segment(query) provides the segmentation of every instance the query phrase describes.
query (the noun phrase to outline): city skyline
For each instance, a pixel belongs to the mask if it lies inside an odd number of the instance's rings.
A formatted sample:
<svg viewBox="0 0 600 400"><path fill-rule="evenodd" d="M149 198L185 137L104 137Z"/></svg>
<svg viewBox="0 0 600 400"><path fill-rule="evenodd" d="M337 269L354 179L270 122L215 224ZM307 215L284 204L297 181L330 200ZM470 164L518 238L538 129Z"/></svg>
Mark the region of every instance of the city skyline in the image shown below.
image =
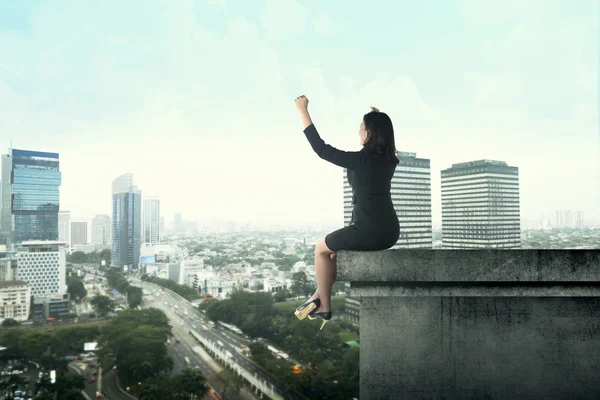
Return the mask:
<svg viewBox="0 0 600 400"><path fill-rule="evenodd" d="M143 191L161 197L161 213L169 218L179 211L189 220L210 219L343 225L342 170L317 158L306 141L292 99L306 93L314 120L325 141L343 150L358 150L358 125L370 105L388 113L394 122L397 149L431 160L432 217L434 227L441 225L441 171L456 163L485 159L503 160L519 168L521 219L535 219L559 209L583 209L587 219L600 220L600 164L597 122L597 3L587 0L566 6L557 1L493 2L458 1L432 5L384 3L388 13L343 7L341 2L313 5L288 0L250 7L236 2L187 3L148 3L141 18L135 5L122 5L116 18L110 6L91 8L77 1L60 9L28 2L1 6L0 48L5 56L0 83L0 146L55 152L61 155L61 205L76 217L110 214L110 183L114 177L130 171ZM110 36L101 21L108 12L113 23Z"/></svg>

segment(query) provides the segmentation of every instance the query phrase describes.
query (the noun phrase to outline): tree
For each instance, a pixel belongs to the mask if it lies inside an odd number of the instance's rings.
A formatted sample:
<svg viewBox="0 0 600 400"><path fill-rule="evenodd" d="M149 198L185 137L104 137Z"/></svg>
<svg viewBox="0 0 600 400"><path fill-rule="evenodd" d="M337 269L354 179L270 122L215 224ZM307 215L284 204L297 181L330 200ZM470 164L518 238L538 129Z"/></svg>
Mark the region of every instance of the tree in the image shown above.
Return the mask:
<svg viewBox="0 0 600 400"><path fill-rule="evenodd" d="M114 301L109 298L110 297L99 295L101 296L96 296L90 301L90 305L95 309L96 313L102 316L106 316L110 311L114 309Z"/></svg>
<svg viewBox="0 0 600 400"><path fill-rule="evenodd" d="M85 253L81 251L76 251L72 253L67 257L67 261L76 264L86 263L87 261L87 257Z"/></svg>
<svg viewBox="0 0 600 400"><path fill-rule="evenodd" d="M7 318L2 322L2 326L9 327L18 326L19 324L19 322L14 319L10 318Z"/></svg>
<svg viewBox="0 0 600 400"><path fill-rule="evenodd" d="M187 368L183 373L175 376L169 382L169 391L170 393L169 398L174 399L188 400L193 396L200 398L209 392L205 377L199 371L189 368Z"/></svg>
<svg viewBox="0 0 600 400"><path fill-rule="evenodd" d="M220 395L222 400L226 400L232 397L228 397L228 395L231 396L239 395L241 388L243 384L243 379L239 376L226 369L224 369L216 375L217 380L223 384L223 389Z"/></svg>
<svg viewBox="0 0 600 400"><path fill-rule="evenodd" d="M80 300L87 296L87 291L85 288L82 280L76 277L72 277L68 276L66 282L67 280L67 291L70 295L71 299L76 299Z"/></svg>
<svg viewBox="0 0 600 400"><path fill-rule="evenodd" d="M292 295L292 293L286 289L282 289L273 296L274 300L277 302L281 302L287 300L287 298L291 297Z"/></svg>
<svg viewBox="0 0 600 400"><path fill-rule="evenodd" d="M169 320L163 312L154 308L140 310L130 309L122 312L114 319L110 321L101 338L102 348L99 353L102 360L109 352L115 355L119 377L124 384L136 385L151 378L155 378L173 369L173 359L169 356L165 342L165 336L172 336L171 328L168 324Z"/></svg>
<svg viewBox="0 0 600 400"><path fill-rule="evenodd" d="M316 289L316 285L311 282L309 282L305 273L301 271L293 274L292 277L292 281L291 290L294 296L309 296L313 294Z"/></svg>

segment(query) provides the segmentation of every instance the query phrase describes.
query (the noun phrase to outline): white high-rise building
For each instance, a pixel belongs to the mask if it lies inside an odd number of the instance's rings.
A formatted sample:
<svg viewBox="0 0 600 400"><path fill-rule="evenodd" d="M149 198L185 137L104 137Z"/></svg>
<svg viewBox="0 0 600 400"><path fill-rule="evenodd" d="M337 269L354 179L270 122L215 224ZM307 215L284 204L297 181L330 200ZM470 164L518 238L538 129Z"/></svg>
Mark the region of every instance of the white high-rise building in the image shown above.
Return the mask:
<svg viewBox="0 0 600 400"><path fill-rule="evenodd" d="M62 210L58 214L58 240L67 244L67 248L71 248L71 215L70 211Z"/></svg>
<svg viewBox="0 0 600 400"><path fill-rule="evenodd" d="M109 215L96 215L92 220L92 243L97 250L107 249L111 249L111 223Z"/></svg>
<svg viewBox="0 0 600 400"><path fill-rule="evenodd" d="M575 227L579 229L583 229L585 227L584 220L584 213L582 210L578 210L577 212L576 223Z"/></svg>
<svg viewBox="0 0 600 400"><path fill-rule="evenodd" d="M65 243L57 241L25 241L20 244L17 251L17 280L28 282L33 296L62 294L66 294L66 264Z"/></svg>
<svg viewBox="0 0 600 400"><path fill-rule="evenodd" d="M154 196L155 197L148 197L144 199L143 214L143 243L148 244L156 244L160 243L160 223L161 219L160 214L160 202L159 198Z"/></svg>
<svg viewBox="0 0 600 400"><path fill-rule="evenodd" d="M521 247L518 167L508 166L506 162L490 160L480 160L454 164L451 168L441 171L442 223L442 248L449 249L484 248L493 247L511 249L516 249Z"/></svg>
<svg viewBox="0 0 600 400"><path fill-rule="evenodd" d="M400 224L400 236L397 242L392 248L432 248L431 186L430 159L416 158L416 153L406 152L398 152L397 156L400 162L397 166L391 184L391 191L392 201ZM344 168L344 225L350 225L352 213L352 190L347 179L347 172Z"/></svg>
<svg viewBox="0 0 600 400"><path fill-rule="evenodd" d="M88 223L85 221L71 221L71 246L74 247L78 245L83 245L88 243Z"/></svg>

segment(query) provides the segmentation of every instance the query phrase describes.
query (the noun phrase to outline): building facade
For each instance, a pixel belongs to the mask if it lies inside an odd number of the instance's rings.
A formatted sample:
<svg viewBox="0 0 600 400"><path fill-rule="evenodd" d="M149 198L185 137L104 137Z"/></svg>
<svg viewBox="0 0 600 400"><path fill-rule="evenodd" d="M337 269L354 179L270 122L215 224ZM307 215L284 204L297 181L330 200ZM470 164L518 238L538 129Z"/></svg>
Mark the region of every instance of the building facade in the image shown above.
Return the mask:
<svg viewBox="0 0 600 400"><path fill-rule="evenodd" d="M120 176L113 181L112 200L112 256L111 265L120 267L137 268L140 258L140 250L142 242L141 224L142 206L141 192L137 187L133 185L133 175L129 173Z"/></svg>
<svg viewBox="0 0 600 400"><path fill-rule="evenodd" d="M69 314L70 304L69 296L66 292L65 294L38 296L35 297L33 307L34 307L33 314L34 319L45 319L51 317L57 318L58 317Z"/></svg>
<svg viewBox="0 0 600 400"><path fill-rule="evenodd" d="M58 241L65 242L68 250L71 246L71 215L70 211L60 210L58 216L58 220L59 226L58 233L59 231Z"/></svg>
<svg viewBox="0 0 600 400"><path fill-rule="evenodd" d="M61 173L59 169L59 154L53 153L14 149L10 149L8 154L2 155L2 177L0 188L2 195L2 241L10 246L14 246L24 241L37 240L58 240L59 189L61 184Z"/></svg>
<svg viewBox="0 0 600 400"><path fill-rule="evenodd" d="M442 248L449 249L485 248L490 247L512 249L516 249L521 247L518 167L508 166L506 162L491 160L480 160L476 161L453 164L451 168L441 171L442 225Z"/></svg>
<svg viewBox="0 0 600 400"><path fill-rule="evenodd" d="M9 318L18 321L26 321L30 317L31 291L28 282L17 280L15 281L0 281L0 323Z"/></svg>
<svg viewBox="0 0 600 400"><path fill-rule="evenodd" d="M65 243L56 241L29 241L21 243L17 249L17 270L16 279L28 282L33 296L44 295L53 295L66 293L66 260Z"/></svg>
<svg viewBox="0 0 600 400"><path fill-rule="evenodd" d="M143 242L146 244L156 244L160 243L160 223L161 219L160 214L160 201L158 197L149 197L144 199L143 222Z"/></svg>
<svg viewBox="0 0 600 400"><path fill-rule="evenodd" d="M111 223L110 216L106 215L96 215L92 220L92 243L97 250L107 249L111 249Z"/></svg>
<svg viewBox="0 0 600 400"><path fill-rule="evenodd" d="M71 224L71 247L74 247L78 245L83 245L88 243L88 223L85 221L72 221Z"/></svg>
<svg viewBox="0 0 600 400"><path fill-rule="evenodd" d="M182 214L180 213L175 213L174 215L174 219L173 232L176 233L181 233L185 232L185 227L183 221Z"/></svg>
<svg viewBox="0 0 600 400"><path fill-rule="evenodd" d="M10 281L15 280L16 276L17 262L16 251L8 250L6 245L0 245L0 281Z"/></svg>

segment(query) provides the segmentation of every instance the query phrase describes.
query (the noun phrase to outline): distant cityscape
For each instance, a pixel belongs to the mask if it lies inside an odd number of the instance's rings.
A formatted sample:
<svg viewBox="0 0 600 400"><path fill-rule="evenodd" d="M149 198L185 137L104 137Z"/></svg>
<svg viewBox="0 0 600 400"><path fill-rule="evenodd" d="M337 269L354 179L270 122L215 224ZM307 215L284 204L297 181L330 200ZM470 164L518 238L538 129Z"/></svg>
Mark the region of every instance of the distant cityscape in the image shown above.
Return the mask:
<svg viewBox="0 0 600 400"><path fill-rule="evenodd" d="M180 211L167 219L161 212L161 199L157 196L144 196L130 172L113 179L111 213L98 214L89 219L74 217L69 210L61 209L60 192L62 180L58 153L12 149L1 158L0 209L0 323L38 323L71 316L87 320L99 306L89 307L92 302L102 298L110 304L109 296L116 299L104 312L114 316L124 308L162 307L170 319L187 319L197 340L222 356L226 345L249 354L251 342L225 344L231 337L215 333L219 346L196 334L196 324L201 322L207 336L212 328L203 317L196 321L177 310L173 313L164 302L152 300L146 291L158 284L189 295L191 307L199 307L208 299L226 300L240 292L269 294L277 302L300 300L315 287L314 243L336 227L278 226L211 220L187 220ZM416 157L416 153L398 152L399 162L391 183L391 196L400 223L400 238L393 248L467 249L482 248L518 249L537 248L600 248L600 227L586 222L583 210L561 210L529 220L521 219L520 211L518 167L496 160L480 160L457 163L441 172L441 229L434 229L432 223L431 177L430 160ZM346 324L344 347L358 347L359 301L351 295L348 282L337 282L333 293L343 301L343 312L338 321ZM355 199L344 170L340 204L343 208L343 224L350 224ZM272 343L267 348L279 359L284 359L297 374L308 369L308 365L291 357ZM121 285L123 276L133 276L146 281L144 289ZM255 366L228 352L237 365L253 370ZM222 322L222 326L235 334L244 335L239 327ZM97 285L106 273L113 288ZM176 368L180 371L195 355L191 353ZM267 375L261 377L271 385L280 384ZM86 289L92 292L92 300L85 300ZM114 285L127 292L125 297ZM95 381L87 376L88 385ZM287 391L278 386L279 393ZM131 295L138 292L136 301Z"/></svg>
<svg viewBox="0 0 600 400"><path fill-rule="evenodd" d="M74 219L68 210L60 210L60 189L62 178L58 154L39 151L11 149L2 158L0 241L6 260L13 260L2 268L2 277L6 284L13 279L23 298L29 298L30 292L39 306L36 315L45 318L49 302L43 296L62 296L62 303L53 305L66 312L69 308L64 276L66 255L75 252L91 253L110 249L112 266L132 270L143 268L146 273L171 279L176 275L179 283L219 296L225 288L233 286L233 281L214 275L214 271L204 272L204 265L195 258L216 255L208 249L191 259L174 244L166 242L167 234L177 242L179 235L190 234L261 231L266 228L254 225L231 222L186 220L181 213L176 213L168 226L161 212L161 202L158 196L142 197L142 191L134 183L133 175L129 173L116 177L112 183L112 214L97 214L90 220ZM441 172L442 218L441 238L434 234L432 223L431 179L430 160L416 157L416 153L398 152L399 163L392 181L392 198L400 223L400 237L394 248L427 248L450 249L495 247L508 249L521 248L523 230L582 229L587 228L582 210L560 210L533 220L521 220L519 204L519 186L518 167L497 160L481 160L457 163ZM354 199L344 170L343 191L340 197L344 212L344 223L349 225ZM28 314L27 303L3 315L5 319L10 315L24 319ZM266 291L276 291L287 283L280 279L277 284L268 280L264 286ZM179 273L174 274L168 266L180 261ZM317 237L309 237L306 244L313 244ZM211 281L217 291L206 286Z"/></svg>

